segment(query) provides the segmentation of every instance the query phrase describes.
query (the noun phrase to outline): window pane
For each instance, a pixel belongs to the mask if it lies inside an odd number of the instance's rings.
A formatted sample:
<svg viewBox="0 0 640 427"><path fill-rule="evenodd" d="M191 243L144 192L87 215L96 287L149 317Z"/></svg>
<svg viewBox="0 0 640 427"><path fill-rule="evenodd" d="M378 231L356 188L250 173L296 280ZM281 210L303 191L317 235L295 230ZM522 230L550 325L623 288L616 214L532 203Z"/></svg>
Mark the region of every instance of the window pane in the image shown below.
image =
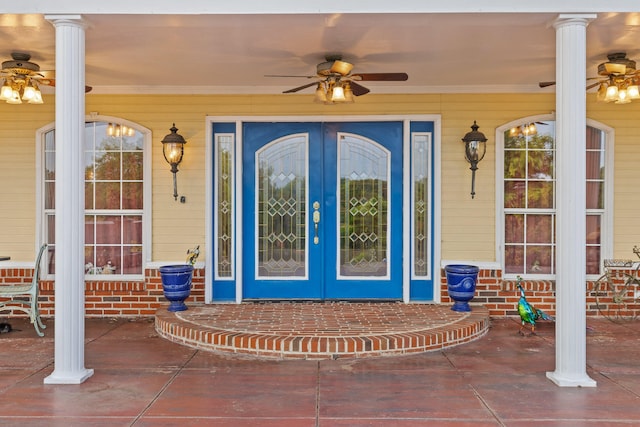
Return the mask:
<svg viewBox="0 0 640 427"><path fill-rule="evenodd" d="M117 151L121 151L121 137L116 135L110 136L107 135L108 126L105 127L103 122L100 126L96 126L95 147L95 151L111 151L109 150Z"/></svg>
<svg viewBox="0 0 640 427"><path fill-rule="evenodd" d="M133 245L133 246L142 244L142 216L136 215L132 215L130 216L125 216L122 218L123 224L123 236L125 244Z"/></svg>
<svg viewBox="0 0 640 427"><path fill-rule="evenodd" d="M50 244L55 244L55 216L52 214L47 214L46 216L47 228L47 242Z"/></svg>
<svg viewBox="0 0 640 427"><path fill-rule="evenodd" d="M601 237L600 233L601 227L601 215L587 215L586 220L586 233L587 231L586 242L588 244L601 244Z"/></svg>
<svg viewBox="0 0 640 427"><path fill-rule="evenodd" d="M517 127L505 132L505 149L514 149L519 148L521 149L526 147L525 137L521 135L518 137L518 129Z"/></svg>
<svg viewBox="0 0 640 427"><path fill-rule="evenodd" d="M591 274L595 275L600 274L601 246L587 246L586 251L586 260L587 264L586 269L586 274Z"/></svg>
<svg viewBox="0 0 640 427"><path fill-rule="evenodd" d="M551 215L527 215L527 243L552 243L552 226L553 224Z"/></svg>
<svg viewBox="0 0 640 427"><path fill-rule="evenodd" d="M94 246L90 245L85 245L84 252L84 262L85 274L98 274L98 270L97 272L94 264L95 260Z"/></svg>
<svg viewBox="0 0 640 427"><path fill-rule="evenodd" d="M529 151L528 162L528 178L543 180L550 180L554 178L553 164L553 151Z"/></svg>
<svg viewBox="0 0 640 427"><path fill-rule="evenodd" d="M93 209L94 197L94 186L93 182L85 182L85 210L88 210Z"/></svg>
<svg viewBox="0 0 640 427"><path fill-rule="evenodd" d="M604 153L600 151L587 151L586 156L586 178L591 180L598 179L603 179L604 175Z"/></svg>
<svg viewBox="0 0 640 427"><path fill-rule="evenodd" d="M44 193L45 201L45 209L55 209L55 182L45 182L44 188L45 194Z"/></svg>
<svg viewBox="0 0 640 427"><path fill-rule="evenodd" d="M94 160L94 152L90 151L84 153L85 175L85 180L91 180L95 179Z"/></svg>
<svg viewBox="0 0 640 427"><path fill-rule="evenodd" d="M587 150L597 150L604 151L605 149L606 136L605 132L599 129L587 125L586 134L586 146Z"/></svg>
<svg viewBox="0 0 640 427"><path fill-rule="evenodd" d="M513 178L524 178L525 166L526 152L520 151L506 150L504 154L504 176L506 179Z"/></svg>
<svg viewBox="0 0 640 427"><path fill-rule="evenodd" d="M518 214L514 215L505 215L505 243L524 243L524 215Z"/></svg>
<svg viewBox="0 0 640 427"><path fill-rule="evenodd" d="M123 209L142 209L143 205L143 182L123 182L122 187L123 185Z"/></svg>
<svg viewBox="0 0 640 427"><path fill-rule="evenodd" d="M84 141L84 150L88 152L93 152L95 149L95 127L100 123L85 123L85 128L84 132L85 136Z"/></svg>
<svg viewBox="0 0 640 427"><path fill-rule="evenodd" d="M525 208L525 197L526 181L506 181L504 185L505 186L504 195L504 208Z"/></svg>
<svg viewBox="0 0 640 427"><path fill-rule="evenodd" d="M120 246L96 246L95 249L96 254L95 259L95 266L102 270L97 273L102 274L121 274L121 259Z"/></svg>
<svg viewBox="0 0 640 427"><path fill-rule="evenodd" d="M122 274L138 274L142 269L142 245L136 246L124 246L123 250L122 267L121 265Z"/></svg>
<svg viewBox="0 0 640 427"><path fill-rule="evenodd" d="M95 243L95 217L92 215L86 215L85 218L85 244L89 245Z"/></svg>
<svg viewBox="0 0 640 427"><path fill-rule="evenodd" d="M505 272L508 274L524 274L524 269L523 267L524 263L524 246L520 245L505 245Z"/></svg>
<svg viewBox="0 0 640 427"><path fill-rule="evenodd" d="M95 185L95 209L111 209L116 210L120 209L120 182L97 182Z"/></svg>
<svg viewBox="0 0 640 427"><path fill-rule="evenodd" d="M604 182L587 182L586 187L586 209L604 209Z"/></svg>
<svg viewBox="0 0 640 427"><path fill-rule="evenodd" d="M544 182L530 181L528 185L528 208L554 208L554 195L553 191L554 187L552 182Z"/></svg>
<svg viewBox="0 0 640 427"><path fill-rule="evenodd" d="M142 151L144 146L144 139L142 133L137 131L133 130L133 136L127 136L123 138L123 150L134 151Z"/></svg>
<svg viewBox="0 0 640 427"><path fill-rule="evenodd" d="M122 179L127 180L143 180L143 152L124 152L123 155L123 170Z"/></svg>
<svg viewBox="0 0 640 427"><path fill-rule="evenodd" d="M55 180L55 152L51 152L47 151L45 154L45 158L44 165L45 169L44 174L45 180Z"/></svg>
<svg viewBox="0 0 640 427"><path fill-rule="evenodd" d="M553 273L552 263L553 251L552 246L546 245L537 245L535 246L528 246L526 251L527 265L527 269L526 273L533 274L549 274Z"/></svg>
<svg viewBox="0 0 640 427"><path fill-rule="evenodd" d="M120 168L121 152L97 152L95 160L95 180L120 180Z"/></svg>
<svg viewBox="0 0 640 427"><path fill-rule="evenodd" d="M46 132L45 136L44 147L45 152L55 152L55 130L51 130L51 131Z"/></svg>
<svg viewBox="0 0 640 427"><path fill-rule="evenodd" d="M96 228L96 243L101 244L121 244L121 216L110 216L98 215L96 218L95 230Z"/></svg>

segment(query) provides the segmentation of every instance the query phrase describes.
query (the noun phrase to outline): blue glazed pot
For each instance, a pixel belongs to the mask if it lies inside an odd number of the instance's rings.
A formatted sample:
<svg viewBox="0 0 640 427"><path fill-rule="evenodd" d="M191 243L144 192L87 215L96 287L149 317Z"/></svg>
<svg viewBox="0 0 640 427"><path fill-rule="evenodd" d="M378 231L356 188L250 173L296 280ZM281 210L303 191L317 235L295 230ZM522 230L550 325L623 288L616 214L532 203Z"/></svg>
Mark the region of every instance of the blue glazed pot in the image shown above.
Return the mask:
<svg viewBox="0 0 640 427"><path fill-rule="evenodd" d="M183 301L189 297L191 289L193 270L193 265L183 264L185 265L172 265L159 267L159 271L161 275L164 296L170 303L168 307L168 311L172 312L188 310L188 308Z"/></svg>
<svg viewBox="0 0 640 427"><path fill-rule="evenodd" d="M468 302L472 300L475 294L477 278L479 270L477 266L458 264L446 265L444 269L446 274L448 294L454 303L450 310L461 312L470 312L471 308Z"/></svg>

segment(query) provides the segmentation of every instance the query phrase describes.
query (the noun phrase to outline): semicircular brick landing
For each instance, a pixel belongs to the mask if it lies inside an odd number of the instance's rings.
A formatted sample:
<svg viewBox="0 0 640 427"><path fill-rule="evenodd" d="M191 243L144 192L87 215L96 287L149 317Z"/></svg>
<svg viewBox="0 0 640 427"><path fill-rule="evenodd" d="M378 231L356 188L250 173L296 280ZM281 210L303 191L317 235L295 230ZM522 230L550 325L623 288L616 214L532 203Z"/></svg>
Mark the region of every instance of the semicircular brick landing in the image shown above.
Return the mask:
<svg viewBox="0 0 640 427"><path fill-rule="evenodd" d="M156 311L155 322L156 331L163 337L177 343L204 350L282 359L303 359L356 358L398 355L431 351L466 343L484 335L489 330L489 312L485 307L474 305L470 314L451 311L450 306L430 304L407 304L396 302L373 302L369 303L339 302L267 302L259 303L192 305L185 311L173 313L166 310L165 304Z"/></svg>

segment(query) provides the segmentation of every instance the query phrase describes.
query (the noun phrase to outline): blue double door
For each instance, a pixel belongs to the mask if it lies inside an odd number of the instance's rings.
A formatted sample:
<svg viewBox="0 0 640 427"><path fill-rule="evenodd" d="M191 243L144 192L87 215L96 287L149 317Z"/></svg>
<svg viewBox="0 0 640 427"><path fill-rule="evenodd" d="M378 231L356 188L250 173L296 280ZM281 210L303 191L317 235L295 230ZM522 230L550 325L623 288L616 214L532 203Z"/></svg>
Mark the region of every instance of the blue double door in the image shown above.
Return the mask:
<svg viewBox="0 0 640 427"><path fill-rule="evenodd" d="M403 127L401 122L319 122L281 123L247 122L243 124L243 295L245 299L365 300L402 298L402 165Z"/></svg>

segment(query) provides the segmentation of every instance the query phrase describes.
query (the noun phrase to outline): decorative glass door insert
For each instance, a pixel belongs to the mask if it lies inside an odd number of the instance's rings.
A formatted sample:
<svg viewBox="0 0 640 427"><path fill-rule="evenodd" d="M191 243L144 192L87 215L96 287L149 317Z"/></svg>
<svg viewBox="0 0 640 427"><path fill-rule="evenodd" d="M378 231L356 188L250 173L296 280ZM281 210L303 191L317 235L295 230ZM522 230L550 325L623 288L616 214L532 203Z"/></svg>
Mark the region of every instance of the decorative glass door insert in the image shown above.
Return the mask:
<svg viewBox="0 0 640 427"><path fill-rule="evenodd" d="M307 278L307 240L306 236L307 216L306 212L308 163L307 156L308 139L306 135L294 135L274 141L255 153L255 167L258 172L256 186L257 191L256 204L256 227L258 233L256 278L274 278L278 277L297 278Z"/></svg>
<svg viewBox="0 0 640 427"><path fill-rule="evenodd" d="M355 135L339 134L338 139L340 150L340 182L339 197L340 213L339 244L339 277L388 277L389 273L387 261L388 248L387 246L388 224L389 166L390 152L372 141L361 138Z"/></svg>

